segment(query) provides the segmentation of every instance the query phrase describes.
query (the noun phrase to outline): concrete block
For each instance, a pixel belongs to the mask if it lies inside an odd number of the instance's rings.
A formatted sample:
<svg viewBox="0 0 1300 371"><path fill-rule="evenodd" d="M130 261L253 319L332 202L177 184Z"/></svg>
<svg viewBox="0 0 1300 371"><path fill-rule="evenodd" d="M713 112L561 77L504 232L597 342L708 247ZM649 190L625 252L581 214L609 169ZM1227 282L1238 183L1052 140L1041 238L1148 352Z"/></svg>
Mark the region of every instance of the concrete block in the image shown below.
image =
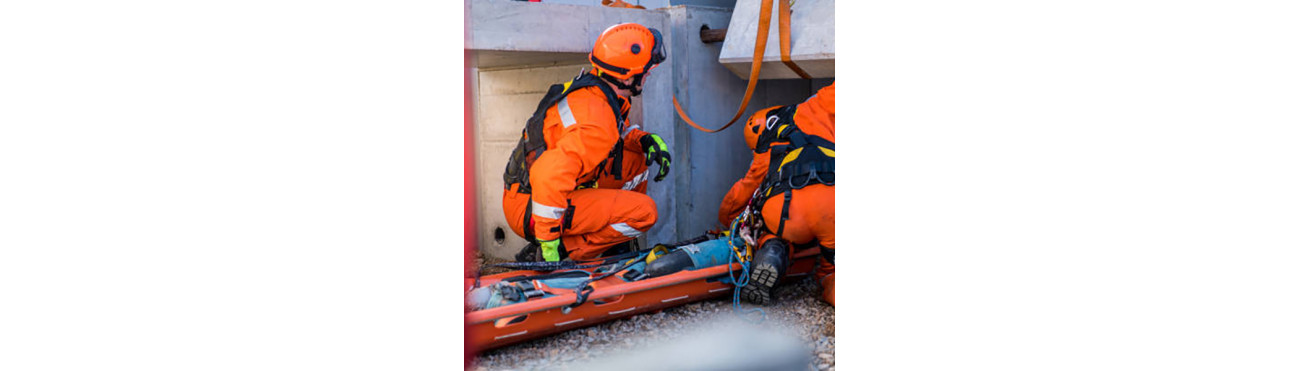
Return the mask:
<svg viewBox="0 0 1300 371"><path fill-rule="evenodd" d="M835 57L834 38L835 23L834 0L797 0L792 7L790 36L791 58L799 67L815 78L834 78L834 61ZM752 65L755 42L758 32L758 22L761 0L738 0L736 5L718 61L743 79L748 79ZM775 0L773 6L768 38L759 79L786 79L801 78L781 61L778 20L778 7Z"/></svg>
<svg viewBox="0 0 1300 371"><path fill-rule="evenodd" d="M493 71L488 77L493 77L493 79L482 82L482 94L494 95L509 94L544 94L549 86L535 86L531 84L519 84L513 82L523 79L534 81L546 81L563 82L576 76L584 69L590 70L590 64L585 58L586 54L583 54L583 58L575 62L554 66L534 66L507 68L480 68L481 71ZM517 55L531 53L519 52L501 52L502 54Z"/></svg>
<svg viewBox="0 0 1300 371"><path fill-rule="evenodd" d="M661 11L596 6L538 3L497 0L474 0L469 5L469 29L466 49L475 50L581 53L588 53L599 34L611 25L626 22L636 22L650 27L663 28L666 23L666 15Z"/></svg>

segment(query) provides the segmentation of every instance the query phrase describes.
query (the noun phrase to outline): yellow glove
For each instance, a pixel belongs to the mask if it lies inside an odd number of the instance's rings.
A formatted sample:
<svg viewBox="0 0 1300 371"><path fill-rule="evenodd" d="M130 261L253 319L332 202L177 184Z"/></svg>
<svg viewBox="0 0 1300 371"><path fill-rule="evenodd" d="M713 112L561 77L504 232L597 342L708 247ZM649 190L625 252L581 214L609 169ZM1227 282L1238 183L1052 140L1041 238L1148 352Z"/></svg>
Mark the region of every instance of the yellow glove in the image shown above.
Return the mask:
<svg viewBox="0 0 1300 371"><path fill-rule="evenodd" d="M552 262L559 261L560 259L559 248L560 242L559 238L554 240L546 241L540 241L540 246L544 260Z"/></svg>

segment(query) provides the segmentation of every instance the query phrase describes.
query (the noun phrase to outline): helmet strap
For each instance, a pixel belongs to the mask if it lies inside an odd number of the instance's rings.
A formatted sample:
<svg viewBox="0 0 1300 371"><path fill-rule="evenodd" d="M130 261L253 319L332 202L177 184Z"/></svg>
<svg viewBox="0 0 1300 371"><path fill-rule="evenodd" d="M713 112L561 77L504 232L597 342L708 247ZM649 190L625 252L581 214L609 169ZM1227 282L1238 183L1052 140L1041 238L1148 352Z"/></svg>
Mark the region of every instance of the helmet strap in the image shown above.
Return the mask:
<svg viewBox="0 0 1300 371"><path fill-rule="evenodd" d="M620 89L629 90L633 96L639 96L642 91L642 82L644 73L635 75L633 76L631 84L625 84L619 79L604 73L598 72L599 77Z"/></svg>

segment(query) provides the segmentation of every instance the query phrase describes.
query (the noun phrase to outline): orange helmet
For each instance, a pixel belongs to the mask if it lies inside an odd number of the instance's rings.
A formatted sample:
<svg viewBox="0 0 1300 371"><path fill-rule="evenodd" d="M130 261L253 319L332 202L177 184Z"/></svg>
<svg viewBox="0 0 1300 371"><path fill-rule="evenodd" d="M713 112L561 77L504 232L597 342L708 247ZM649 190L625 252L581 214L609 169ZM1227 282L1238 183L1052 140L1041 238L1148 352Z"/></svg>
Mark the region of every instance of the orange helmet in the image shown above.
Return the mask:
<svg viewBox="0 0 1300 371"><path fill-rule="evenodd" d="M624 23L609 27L598 37L592 51L589 55L589 60L600 74L608 75L617 79L627 79L641 76L658 65L666 59L666 53L661 34L658 30L634 23Z"/></svg>
<svg viewBox="0 0 1300 371"><path fill-rule="evenodd" d="M783 107L784 106L774 106L762 109L753 114L749 119L743 131L744 137L748 147L752 150L756 148L758 139L764 130L771 129L779 118L775 115L769 115L770 112Z"/></svg>

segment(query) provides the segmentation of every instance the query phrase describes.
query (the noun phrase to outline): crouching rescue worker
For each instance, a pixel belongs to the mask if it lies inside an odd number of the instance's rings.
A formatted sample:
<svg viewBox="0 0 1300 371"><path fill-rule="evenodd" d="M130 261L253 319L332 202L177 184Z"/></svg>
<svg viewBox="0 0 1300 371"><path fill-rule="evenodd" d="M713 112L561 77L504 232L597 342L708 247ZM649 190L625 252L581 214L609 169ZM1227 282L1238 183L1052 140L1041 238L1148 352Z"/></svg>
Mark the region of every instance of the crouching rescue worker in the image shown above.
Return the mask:
<svg viewBox="0 0 1300 371"><path fill-rule="evenodd" d="M719 211L719 219L723 226L728 226L743 212L750 211L751 230L755 231L758 249L753 260L750 283L742 289L741 296L754 304L771 303L773 288L786 272L795 245L806 246L816 243L820 248L822 257L815 275L823 288L823 298L834 306L835 203L834 198L834 88L832 83L801 104L765 108L754 114L743 129L746 143L753 152L753 159L746 175L733 186L724 198Z"/></svg>
<svg viewBox="0 0 1300 371"><path fill-rule="evenodd" d="M626 123L631 97L639 95L648 73L667 57L659 30L632 23L611 26L599 36L589 57L594 69L562 84L552 85L525 126L520 140L511 155L504 174L503 207L506 219L514 232L531 242L516 259L521 261L532 260L557 261L566 258L581 260L596 258L613 246L630 241L648 231L658 221L655 202L645 192L651 162L660 164L653 180L660 181L669 173L670 160L666 143L657 135L648 133Z"/></svg>

